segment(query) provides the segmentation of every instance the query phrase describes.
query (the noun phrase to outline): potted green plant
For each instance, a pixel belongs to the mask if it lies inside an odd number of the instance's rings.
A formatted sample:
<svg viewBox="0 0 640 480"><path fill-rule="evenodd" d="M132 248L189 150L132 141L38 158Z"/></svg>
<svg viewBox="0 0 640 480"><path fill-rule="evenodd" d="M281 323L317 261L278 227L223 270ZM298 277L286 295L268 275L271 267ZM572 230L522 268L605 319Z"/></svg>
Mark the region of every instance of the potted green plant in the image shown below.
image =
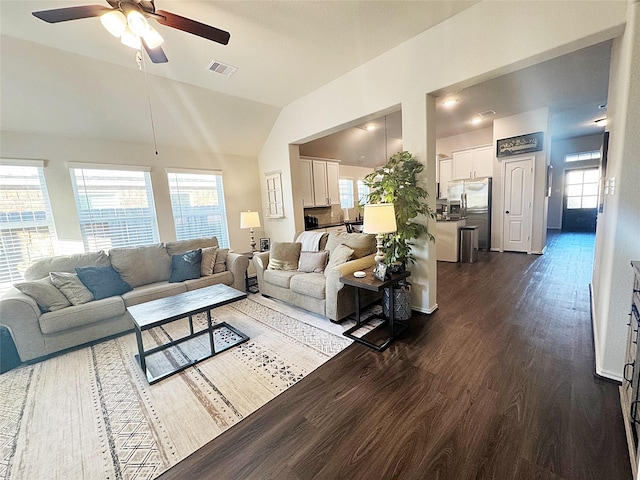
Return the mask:
<svg viewBox="0 0 640 480"><path fill-rule="evenodd" d="M364 182L370 188L368 198L369 203L393 203L395 209L397 228L396 232L387 236L383 244L383 250L386 256L385 262L392 271L402 271L408 264L416 262L412 251L412 247L417 239L426 236L430 241L434 241L434 237L428 230L428 225L414 220L421 215L435 219L435 213L427 203L428 193L426 189L420 185L418 176L424 169L424 165L420 162L410 153L406 151L393 154L384 166L377 169L365 177ZM411 316L410 299L410 284L406 281L402 288L396 290L399 295L395 298L396 312L396 320L406 320ZM388 297L384 303L388 312Z"/></svg>

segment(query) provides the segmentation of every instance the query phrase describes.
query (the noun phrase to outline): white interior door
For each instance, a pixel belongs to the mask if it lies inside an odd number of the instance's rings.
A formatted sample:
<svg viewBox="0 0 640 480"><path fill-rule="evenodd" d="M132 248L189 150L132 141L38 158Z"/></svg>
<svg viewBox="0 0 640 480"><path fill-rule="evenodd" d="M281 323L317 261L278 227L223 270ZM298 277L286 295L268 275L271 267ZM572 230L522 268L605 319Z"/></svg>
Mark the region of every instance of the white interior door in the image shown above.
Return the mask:
<svg viewBox="0 0 640 480"><path fill-rule="evenodd" d="M519 160L504 161L504 184L503 213L503 251L529 252L531 241L532 192L533 184L533 157Z"/></svg>

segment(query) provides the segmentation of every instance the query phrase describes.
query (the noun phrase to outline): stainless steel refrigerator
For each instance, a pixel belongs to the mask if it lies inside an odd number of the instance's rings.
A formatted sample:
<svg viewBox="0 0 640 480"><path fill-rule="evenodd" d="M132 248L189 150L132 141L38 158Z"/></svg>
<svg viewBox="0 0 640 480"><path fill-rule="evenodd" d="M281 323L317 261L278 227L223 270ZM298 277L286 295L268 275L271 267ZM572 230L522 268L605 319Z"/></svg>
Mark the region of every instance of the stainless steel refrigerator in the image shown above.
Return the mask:
<svg viewBox="0 0 640 480"><path fill-rule="evenodd" d="M478 226L478 248L482 250L489 250L491 241L491 214L492 180L489 176L482 178L478 178L452 181L447 183L447 201L460 202L461 208L461 215L467 217L466 226Z"/></svg>

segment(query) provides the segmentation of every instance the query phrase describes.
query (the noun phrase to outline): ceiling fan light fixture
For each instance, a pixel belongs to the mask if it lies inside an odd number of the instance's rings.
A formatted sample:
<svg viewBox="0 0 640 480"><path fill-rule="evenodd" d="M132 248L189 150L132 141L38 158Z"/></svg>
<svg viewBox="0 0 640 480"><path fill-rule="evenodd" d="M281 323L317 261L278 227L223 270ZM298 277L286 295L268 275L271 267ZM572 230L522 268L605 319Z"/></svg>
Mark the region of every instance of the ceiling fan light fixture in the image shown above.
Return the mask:
<svg viewBox="0 0 640 480"><path fill-rule="evenodd" d="M126 18L123 13L118 10L112 10L105 13L100 16L100 20L105 29L112 35L119 38L124 32L126 28L127 24Z"/></svg>
<svg viewBox="0 0 640 480"><path fill-rule="evenodd" d="M127 27L120 38L121 39L121 43L129 47L139 50L142 48L141 38L137 35L127 26Z"/></svg>
<svg viewBox="0 0 640 480"><path fill-rule="evenodd" d="M162 44L164 40L162 36L161 36L159 32L149 25L147 32L143 36L145 42L148 48L152 49L156 48Z"/></svg>
<svg viewBox="0 0 640 480"><path fill-rule="evenodd" d="M133 9L128 12L126 16L128 25L132 32L140 37L144 37L148 31L149 25L146 19L142 13L137 10Z"/></svg>

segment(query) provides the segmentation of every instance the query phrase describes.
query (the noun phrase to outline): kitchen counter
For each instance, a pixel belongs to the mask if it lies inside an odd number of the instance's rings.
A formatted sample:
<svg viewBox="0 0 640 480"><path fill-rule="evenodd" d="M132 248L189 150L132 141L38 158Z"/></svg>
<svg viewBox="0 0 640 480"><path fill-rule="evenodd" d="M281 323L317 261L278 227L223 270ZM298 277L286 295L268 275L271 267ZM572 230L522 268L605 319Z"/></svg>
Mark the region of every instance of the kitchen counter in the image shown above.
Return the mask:
<svg viewBox="0 0 640 480"><path fill-rule="evenodd" d="M345 222L336 222L324 224L320 224L312 227L308 226L305 227L305 231L310 231L323 229L335 227L345 227L345 230L347 224L358 226L360 226L364 223L361 221L349 221Z"/></svg>
<svg viewBox="0 0 640 480"><path fill-rule="evenodd" d="M436 221L439 222L451 222L463 220L466 220L467 217L460 217L456 218L448 217L443 217L441 218L437 218Z"/></svg>
<svg viewBox="0 0 640 480"><path fill-rule="evenodd" d="M459 262L459 250L460 228L466 226L466 218L454 220L453 219L445 220L441 220L437 221L436 230L436 258L438 261Z"/></svg>

